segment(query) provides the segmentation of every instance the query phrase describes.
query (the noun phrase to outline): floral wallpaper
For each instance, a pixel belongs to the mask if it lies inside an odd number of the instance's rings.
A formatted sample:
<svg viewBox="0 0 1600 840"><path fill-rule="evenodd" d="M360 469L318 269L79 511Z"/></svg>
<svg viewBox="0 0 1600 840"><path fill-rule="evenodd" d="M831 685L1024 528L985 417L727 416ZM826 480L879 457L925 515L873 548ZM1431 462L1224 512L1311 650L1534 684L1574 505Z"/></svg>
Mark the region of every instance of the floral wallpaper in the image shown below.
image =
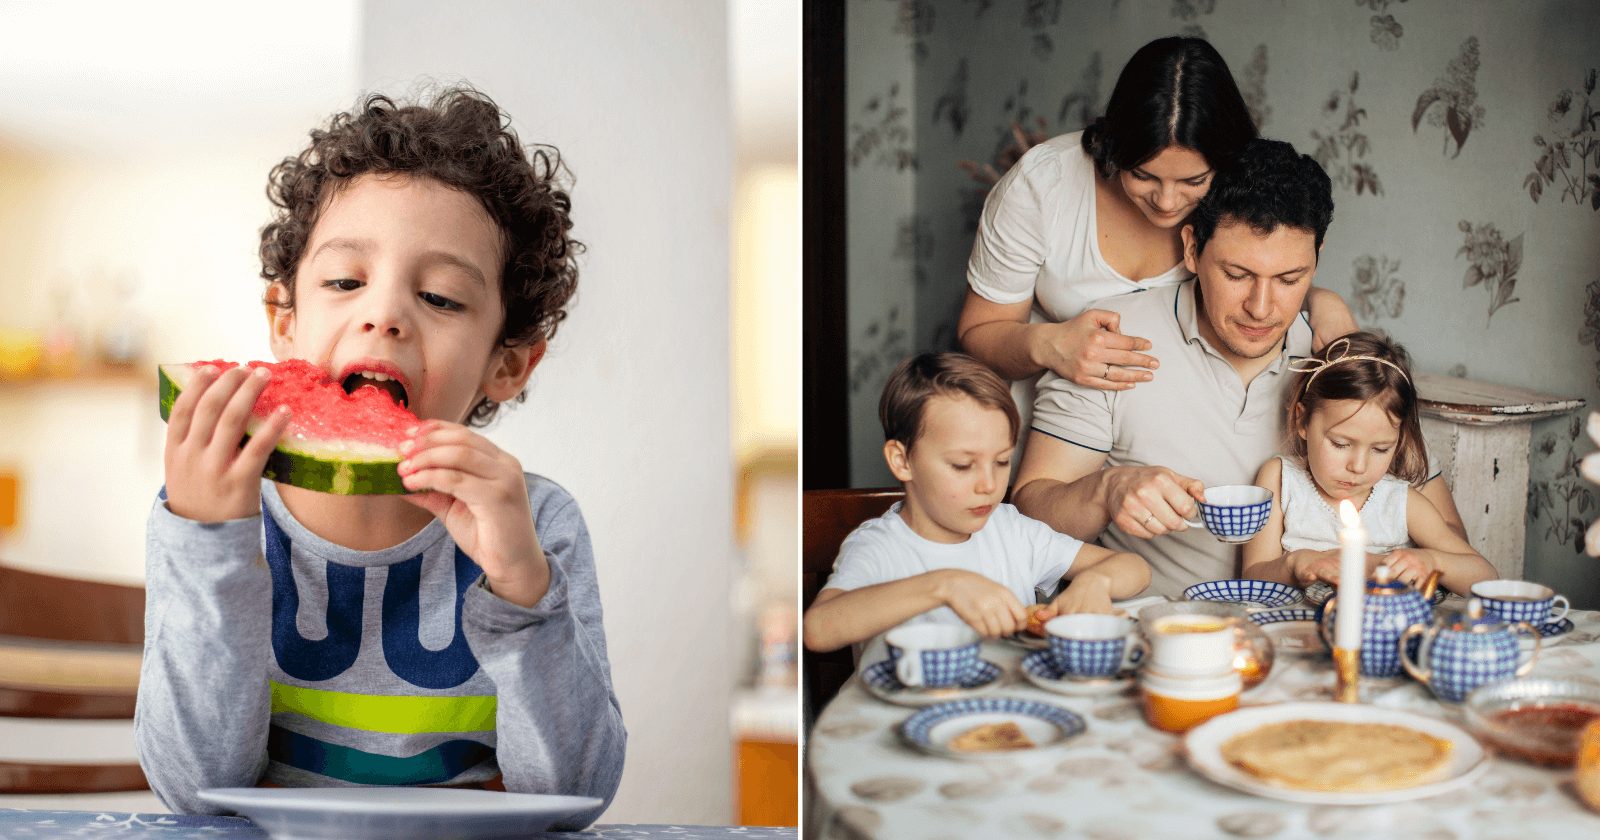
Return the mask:
<svg viewBox="0 0 1600 840"><path fill-rule="evenodd" d="M1599 3L1558 0L1463 5L1422 0L846 0L848 256L852 482L860 487L891 483L881 458L875 405L885 376L901 356L924 349L953 349L973 231L989 187L1029 144L1080 128L1100 113L1128 56L1154 37L1183 33L1208 38L1226 58L1264 135L1290 141L1324 165L1335 183L1335 213L1316 282L1342 294L1362 324L1384 329L1407 346L1420 368L1600 403L1600 189ZM1576 604L1600 608L1600 562L1578 554L1583 522L1600 511L1594 489L1576 478L1575 461L1594 448L1574 419L1556 418L1533 425L1526 575L1566 591Z"/></svg>

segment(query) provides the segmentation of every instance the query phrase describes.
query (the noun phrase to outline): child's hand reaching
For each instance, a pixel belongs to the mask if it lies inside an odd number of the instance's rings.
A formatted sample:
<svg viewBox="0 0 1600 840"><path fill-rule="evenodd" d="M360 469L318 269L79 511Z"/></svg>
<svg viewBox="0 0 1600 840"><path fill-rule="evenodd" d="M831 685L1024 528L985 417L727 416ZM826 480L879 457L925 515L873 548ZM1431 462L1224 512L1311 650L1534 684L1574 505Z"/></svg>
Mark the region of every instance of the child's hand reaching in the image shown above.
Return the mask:
<svg viewBox="0 0 1600 840"><path fill-rule="evenodd" d="M460 548L482 568L495 595L509 602L530 608L542 598L549 585L549 570L534 528L521 463L481 435L459 424L429 419L418 426L410 439L399 447L407 457L399 466L403 484L415 494L403 497L439 518Z"/></svg>
<svg viewBox="0 0 1600 840"><path fill-rule="evenodd" d="M984 638L995 638L1015 634L1027 624L1026 610L1014 594L1006 587L984 576L963 570L946 570L940 573L939 599Z"/></svg>
<svg viewBox="0 0 1600 840"><path fill-rule="evenodd" d="M1420 587L1431 573L1437 570L1442 571L1437 559L1432 552L1424 549L1402 548L1390 552L1384 561L1389 567L1395 579L1414 587Z"/></svg>
<svg viewBox="0 0 1600 840"><path fill-rule="evenodd" d="M200 368L174 402L167 424L164 461L167 508L175 515L197 522L212 523L254 516L260 512L260 479L265 463L287 426L290 413L282 406L267 419L241 448L246 428L256 401L272 377L268 371L240 366L219 372L209 366Z"/></svg>
<svg viewBox="0 0 1600 840"><path fill-rule="evenodd" d="M1114 612L1110 595L1110 580L1103 576L1086 572L1071 581L1065 589L1052 600L1048 608L1053 611L1053 616L1077 613L1093 613L1110 614Z"/></svg>
<svg viewBox="0 0 1600 840"><path fill-rule="evenodd" d="M1294 552L1291 564L1298 585L1303 588L1317 581L1323 581L1334 585L1338 585L1340 574L1340 549L1332 549L1323 551L1306 550ZM1368 553L1366 557L1364 575L1369 578L1376 567L1382 561L1384 556Z"/></svg>

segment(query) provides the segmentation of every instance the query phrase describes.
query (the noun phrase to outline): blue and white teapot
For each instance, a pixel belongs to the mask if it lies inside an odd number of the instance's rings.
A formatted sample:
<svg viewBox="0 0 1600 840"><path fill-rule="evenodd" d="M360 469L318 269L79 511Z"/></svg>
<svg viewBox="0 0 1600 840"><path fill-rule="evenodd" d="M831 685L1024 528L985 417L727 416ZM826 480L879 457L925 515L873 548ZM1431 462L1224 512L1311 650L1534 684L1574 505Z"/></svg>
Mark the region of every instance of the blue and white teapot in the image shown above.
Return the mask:
<svg viewBox="0 0 1600 840"><path fill-rule="evenodd" d="M1402 635L1413 626L1427 627L1433 620L1433 609L1430 603L1440 576L1438 571L1431 573L1418 591L1395 578L1388 565L1379 565L1366 585L1360 658L1360 675L1372 678L1396 678L1403 674L1399 646ZM1337 597L1336 593L1324 603L1318 622L1323 641L1331 650Z"/></svg>
<svg viewBox="0 0 1600 840"><path fill-rule="evenodd" d="M1399 643L1401 659L1404 669L1441 699L1450 702L1461 702L1475 687L1523 676L1532 668L1540 649L1540 636L1527 621L1510 624L1495 616L1485 614L1481 600L1472 598L1463 610L1442 616L1429 627L1414 625L1406 630ZM1517 632L1526 632L1535 642L1523 662ZM1406 643L1416 636L1421 640L1414 657L1405 652Z"/></svg>

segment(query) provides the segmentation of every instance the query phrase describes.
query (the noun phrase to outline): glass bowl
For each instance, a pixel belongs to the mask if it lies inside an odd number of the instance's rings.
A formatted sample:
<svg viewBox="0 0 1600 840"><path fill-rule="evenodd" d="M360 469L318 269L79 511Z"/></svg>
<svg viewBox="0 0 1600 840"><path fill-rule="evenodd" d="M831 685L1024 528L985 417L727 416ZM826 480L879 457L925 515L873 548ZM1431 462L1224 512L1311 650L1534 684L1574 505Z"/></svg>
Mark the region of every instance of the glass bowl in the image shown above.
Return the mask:
<svg viewBox="0 0 1600 840"><path fill-rule="evenodd" d="M1249 618L1250 612L1243 604L1207 601L1175 601L1146 606L1136 614L1142 629L1148 639L1149 628L1155 620L1172 615L1207 615L1225 619L1235 632L1235 646L1234 670L1239 673L1245 690L1252 688L1264 681L1270 673L1274 662L1275 650L1271 640L1259 626Z"/></svg>
<svg viewBox="0 0 1600 840"><path fill-rule="evenodd" d="M1600 718L1600 685L1572 679L1521 679L1482 686L1472 691L1463 704L1466 721L1474 734L1497 751L1509 757L1545 766L1568 767L1573 765L1581 733L1586 723Z"/></svg>

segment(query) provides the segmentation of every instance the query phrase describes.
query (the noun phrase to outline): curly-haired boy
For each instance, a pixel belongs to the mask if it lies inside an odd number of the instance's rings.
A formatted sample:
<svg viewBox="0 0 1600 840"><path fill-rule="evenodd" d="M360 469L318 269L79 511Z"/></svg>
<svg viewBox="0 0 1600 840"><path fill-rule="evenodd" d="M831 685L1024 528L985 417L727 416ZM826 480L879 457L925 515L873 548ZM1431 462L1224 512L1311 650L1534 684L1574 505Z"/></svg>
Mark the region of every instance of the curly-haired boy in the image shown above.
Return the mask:
<svg viewBox="0 0 1600 840"><path fill-rule="evenodd" d="M559 156L549 147L523 148L496 104L478 91L456 87L421 105L403 106L377 94L312 133L308 148L273 168L268 193L278 212L260 235L271 346L278 359L307 359L349 388L379 377L422 421L402 448L401 476L411 496L335 496L277 484L259 475L287 420L280 413L240 448L244 425L266 378L244 367L202 371L173 405L165 452L166 487L148 522L146 647L135 720L139 753L153 790L175 811L215 811L196 791L227 786L466 785L612 799L621 775L626 734L612 687L590 538L573 497L471 429L522 392L576 289L576 254ZM578 829L597 818L604 804L560 823Z"/></svg>

